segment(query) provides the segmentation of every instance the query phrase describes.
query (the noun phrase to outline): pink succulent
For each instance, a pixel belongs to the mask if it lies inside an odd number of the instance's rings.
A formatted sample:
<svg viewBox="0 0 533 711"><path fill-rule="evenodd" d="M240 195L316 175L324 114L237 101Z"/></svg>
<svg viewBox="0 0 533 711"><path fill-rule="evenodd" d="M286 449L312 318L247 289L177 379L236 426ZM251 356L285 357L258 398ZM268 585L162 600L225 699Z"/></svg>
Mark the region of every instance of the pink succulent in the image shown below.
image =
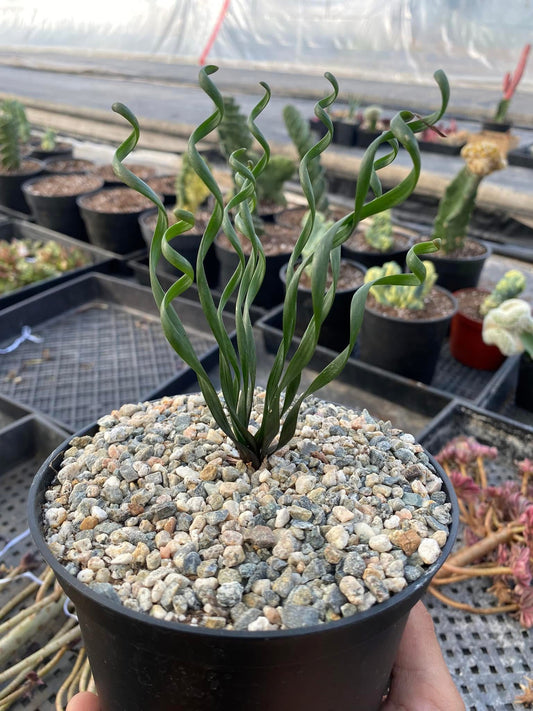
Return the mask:
<svg viewBox="0 0 533 711"><path fill-rule="evenodd" d="M511 545L509 564L513 572L513 575L518 585L525 588L530 587L532 579L531 564L530 558L531 553L528 547L525 546Z"/></svg>
<svg viewBox="0 0 533 711"><path fill-rule="evenodd" d="M470 502L475 502L479 495L480 488L470 476L464 475L460 472L456 470L450 471L450 476L455 492L463 501Z"/></svg>
<svg viewBox="0 0 533 711"><path fill-rule="evenodd" d="M523 49L516 68L514 74L507 72L504 77L502 87L504 100L508 101L512 98L521 79L526 65L531 46L530 44L526 44Z"/></svg>
<svg viewBox="0 0 533 711"><path fill-rule="evenodd" d="M527 629L533 627L533 587L529 587L522 590L520 595L519 602L520 611L519 612L520 623Z"/></svg>

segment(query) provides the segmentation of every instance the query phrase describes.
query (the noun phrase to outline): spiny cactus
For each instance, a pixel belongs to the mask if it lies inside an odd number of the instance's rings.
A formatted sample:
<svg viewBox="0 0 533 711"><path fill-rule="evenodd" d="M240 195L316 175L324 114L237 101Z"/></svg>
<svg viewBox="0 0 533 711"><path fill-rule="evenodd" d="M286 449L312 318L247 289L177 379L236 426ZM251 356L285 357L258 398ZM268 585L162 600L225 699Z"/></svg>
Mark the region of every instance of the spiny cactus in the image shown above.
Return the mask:
<svg viewBox="0 0 533 711"><path fill-rule="evenodd" d="M16 118L12 115L7 113L0 113L0 162L2 167L9 171L15 171L20 168L21 158L21 152L18 137L18 130Z"/></svg>
<svg viewBox="0 0 533 711"><path fill-rule="evenodd" d="M2 113L8 114L14 117L17 125L18 139L21 144L28 143L30 139L31 129L23 104L19 101L14 99L4 99L0 106Z"/></svg>
<svg viewBox="0 0 533 711"><path fill-rule="evenodd" d="M384 253L390 251L394 244L391 210L387 210L374 216L367 230L363 232L365 240L369 245L377 251Z"/></svg>
<svg viewBox="0 0 533 711"><path fill-rule="evenodd" d="M283 110L283 118L289 135L298 153L300 160L312 149L315 143L308 125L296 107L292 105L286 105ZM308 165L309 176L316 201L316 208L319 212L326 213L329 207L327 195L327 182L324 169L319 160L319 155L310 161Z"/></svg>
<svg viewBox="0 0 533 711"><path fill-rule="evenodd" d="M524 289L526 285L526 279L522 272L515 270L508 270L498 282L492 292L483 302L480 307L480 313L483 317L492 309L496 308L505 301L517 297Z"/></svg>
<svg viewBox="0 0 533 711"><path fill-rule="evenodd" d="M181 169L176 178L176 208L188 211L195 215L199 207L207 198L210 194L209 190L193 168L188 154L184 154L182 157Z"/></svg>
<svg viewBox="0 0 533 711"><path fill-rule="evenodd" d="M475 204L478 188L483 177L497 170L502 169L506 165L496 145L487 141L482 141L467 145L461 150L461 155L465 160L466 164L449 184L439 204L437 215L433 227L433 236L442 239L442 252L448 254L463 247L469 223Z"/></svg>
<svg viewBox="0 0 533 711"><path fill-rule="evenodd" d="M428 261L423 262L426 269L425 281L418 286L398 286L394 285L376 286L371 288L371 293L378 303L388 306L392 306L401 309L407 309L420 310L424 307L426 298L435 284L437 277L433 263ZM382 277L398 275L402 273L402 268L398 263L391 261L379 266L371 267L365 274L364 282L367 283Z"/></svg>
<svg viewBox="0 0 533 711"><path fill-rule="evenodd" d="M277 205L286 205L287 203L284 193L284 183L294 175L295 170L295 166L293 162L290 158L279 155L273 155L265 169L257 179L256 184L257 198L259 203L264 202L271 202Z"/></svg>
<svg viewBox="0 0 533 711"><path fill-rule="evenodd" d="M367 130L372 131L377 131L377 123L381 116L382 112L381 106L372 105L365 108L363 112L364 126Z"/></svg>
<svg viewBox="0 0 533 711"><path fill-rule="evenodd" d="M489 345L496 345L504 355L509 356L521 353L525 350L533 358L533 320L530 306L525 300L512 298L506 301L488 312L483 321L482 337L484 342Z"/></svg>
<svg viewBox="0 0 533 711"><path fill-rule="evenodd" d="M56 146L56 142L57 132L50 128L48 128L43 135L41 139L41 149L45 151L53 151Z"/></svg>
<svg viewBox="0 0 533 711"><path fill-rule="evenodd" d="M242 148L249 150L252 144L253 138L247 124L247 119L245 115L241 113L240 108L233 97L223 97L224 113L223 118L218 127L218 134L220 146L227 161L233 152Z"/></svg>

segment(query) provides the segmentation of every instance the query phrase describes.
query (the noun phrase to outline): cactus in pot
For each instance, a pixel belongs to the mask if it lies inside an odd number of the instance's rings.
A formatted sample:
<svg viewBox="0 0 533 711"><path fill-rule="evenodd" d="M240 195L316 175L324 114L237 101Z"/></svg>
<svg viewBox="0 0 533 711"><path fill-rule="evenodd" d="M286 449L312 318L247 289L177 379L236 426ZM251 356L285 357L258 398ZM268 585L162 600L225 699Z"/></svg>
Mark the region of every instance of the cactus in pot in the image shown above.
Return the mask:
<svg viewBox="0 0 533 711"><path fill-rule="evenodd" d="M394 245L392 218L391 210L387 210L374 216L369 227L363 233L366 242L376 251L384 253L390 251Z"/></svg>
<svg viewBox="0 0 533 711"><path fill-rule="evenodd" d="M437 215L433 225L433 235L441 239L441 251L447 255L461 249L464 245L469 224L475 204L478 188L483 178L495 171L507 166L496 145L488 141L481 141L465 145L461 151L461 155L465 161L465 165L448 185L444 194L439 203Z"/></svg>
<svg viewBox="0 0 533 711"><path fill-rule="evenodd" d="M417 286L388 285L384 286L373 286L370 291L371 295L382 305L393 306L398 309L419 310L423 309L426 299L436 282L437 276L433 263L425 260L426 276L424 282ZM372 282L383 277L402 274L402 268L398 263L391 261L380 266L370 267L365 276L365 283Z"/></svg>
<svg viewBox="0 0 533 711"><path fill-rule="evenodd" d="M378 122L382 114L382 108L376 105L372 105L365 108L363 112L363 128L369 131L374 132L378 130Z"/></svg>
<svg viewBox="0 0 533 711"><path fill-rule="evenodd" d="M524 351L533 359L533 319L530 306L524 299L511 298L492 309L486 314L483 320L483 339L486 344L497 346L504 355L509 356L523 353Z"/></svg>
<svg viewBox="0 0 533 711"><path fill-rule="evenodd" d="M518 270L508 270L498 282L491 293L485 298L480 307L479 312L482 317L486 316L490 310L498 307L505 301L516 298L525 288L526 284L526 280L524 274Z"/></svg>

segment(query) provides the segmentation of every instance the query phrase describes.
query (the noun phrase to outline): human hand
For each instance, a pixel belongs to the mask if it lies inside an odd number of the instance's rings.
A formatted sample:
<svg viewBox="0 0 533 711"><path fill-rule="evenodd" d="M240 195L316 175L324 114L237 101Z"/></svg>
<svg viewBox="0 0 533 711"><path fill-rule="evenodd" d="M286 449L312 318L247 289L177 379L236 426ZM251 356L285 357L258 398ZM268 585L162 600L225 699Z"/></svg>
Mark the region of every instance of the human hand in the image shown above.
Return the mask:
<svg viewBox="0 0 533 711"><path fill-rule="evenodd" d="M96 695L89 692L82 692L73 697L67 707L66 711L100 711L100 706L98 698Z"/></svg>
<svg viewBox="0 0 533 711"><path fill-rule="evenodd" d="M444 660L434 629L431 617L420 601L410 613L392 672L391 688L387 698L381 707L381 711L402 711L406 709L410 711L464 711L465 707L455 686ZM97 696L87 692L75 696L68 705L67 711L101 711Z"/></svg>
<svg viewBox="0 0 533 711"><path fill-rule="evenodd" d="M394 666L392 671L390 691L380 711L401 711L407 709L411 711L464 711L465 706L457 690L446 665L437 639L431 616L420 601L411 611L402 637Z"/></svg>

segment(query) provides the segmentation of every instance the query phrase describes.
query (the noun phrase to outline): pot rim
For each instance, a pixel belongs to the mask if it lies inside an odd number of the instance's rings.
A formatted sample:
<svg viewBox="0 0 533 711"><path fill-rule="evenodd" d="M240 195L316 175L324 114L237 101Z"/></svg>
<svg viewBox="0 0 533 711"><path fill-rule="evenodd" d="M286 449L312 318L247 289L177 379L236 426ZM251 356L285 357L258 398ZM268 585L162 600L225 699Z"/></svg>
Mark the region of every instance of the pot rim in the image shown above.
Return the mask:
<svg viewBox="0 0 533 711"><path fill-rule="evenodd" d="M451 505L451 521L447 540L437 560L427 568L419 578L385 601L374 605L367 610L339 620L296 629L269 631L258 631L213 629L157 619L147 614L132 610L94 591L67 571L51 552L41 530L41 512L42 498L38 495L49 483L55 473L61 457L73 438L95 433L99 427L96 422L70 436L50 454L39 469L30 487L27 506L28 522L32 537L45 561L54 572L69 578L69 583L80 594L101 605L112 613L125 615L137 623L144 625L153 625L168 632L175 630L206 638L214 637L221 638L254 640L304 636L325 633L357 623L369 621L408 599L419 590L424 590L448 557L455 542L459 525L458 501L452 484L448 476L432 455L424 448L425 452L443 484L442 489L446 492L448 501Z"/></svg>
<svg viewBox="0 0 533 711"><path fill-rule="evenodd" d="M360 263L354 260L343 257L341 257L341 262L347 263L354 266L364 274L367 272L367 267ZM356 287L351 287L344 289L336 289L336 295L348 294L356 291L364 285L362 284ZM288 266L288 262L279 269L279 277L285 286L286 280L285 276ZM299 282L298 287L298 291L307 294L311 294L313 290L303 287Z"/></svg>
<svg viewBox="0 0 533 711"><path fill-rule="evenodd" d="M29 157L25 157L21 159L21 165L24 163L31 163L35 164L35 168L29 171L8 172L10 173L0 171L0 179L5 178L16 178L26 176L34 176L38 173L44 169L44 160Z"/></svg>
<svg viewBox="0 0 533 711"><path fill-rule="evenodd" d="M483 287L479 287L467 287L454 291L453 295L457 298L457 295L473 291L482 292L488 295L491 293L489 289ZM457 308L456 315L460 314L462 318L471 323L482 324L483 318L480 319L471 317L466 314L460 309L459 300L457 299L458 307Z"/></svg>
<svg viewBox="0 0 533 711"><path fill-rule="evenodd" d="M452 262L472 262L483 261L492 255L492 247L488 244L479 239L467 235L465 239L481 245L485 250L485 254L463 257L454 257L444 254L439 255L439 252L424 255L424 259L436 262L443 262L447 261Z"/></svg>
<svg viewBox="0 0 533 711"><path fill-rule="evenodd" d="M93 197L93 195L85 194L83 195L79 195L76 199L79 208L89 213L103 215L130 215L139 217L144 212L151 208L144 207L129 211L114 212L99 210L84 205L84 201L89 197ZM108 185L107 187L105 183L99 190L93 192L109 192L115 190L124 190L131 191L132 194L138 195L138 193L131 188L124 185L120 186L112 185Z"/></svg>
<svg viewBox="0 0 533 711"><path fill-rule="evenodd" d="M21 188L24 193L36 198L71 198L95 192L103 187L104 183L103 179L99 178L100 186L93 188L67 195L38 195L30 191L31 186L41 181L59 177L69 180L73 176L94 177L85 172L77 172L75 173L56 173L58 174L50 173L37 176L26 181L22 184ZM94 176L96 179L98 176Z"/></svg>
<svg viewBox="0 0 533 711"><path fill-rule="evenodd" d="M368 300L365 304L365 311L372 313L372 315L391 321L411 324L414 326L419 324L421 325L451 320L458 311L458 303L453 293L443 287L438 286L434 286L433 289L442 292L449 297L453 307L451 313L438 317L419 319L411 321L407 319L395 316L384 314L379 311L372 308L368 305Z"/></svg>

